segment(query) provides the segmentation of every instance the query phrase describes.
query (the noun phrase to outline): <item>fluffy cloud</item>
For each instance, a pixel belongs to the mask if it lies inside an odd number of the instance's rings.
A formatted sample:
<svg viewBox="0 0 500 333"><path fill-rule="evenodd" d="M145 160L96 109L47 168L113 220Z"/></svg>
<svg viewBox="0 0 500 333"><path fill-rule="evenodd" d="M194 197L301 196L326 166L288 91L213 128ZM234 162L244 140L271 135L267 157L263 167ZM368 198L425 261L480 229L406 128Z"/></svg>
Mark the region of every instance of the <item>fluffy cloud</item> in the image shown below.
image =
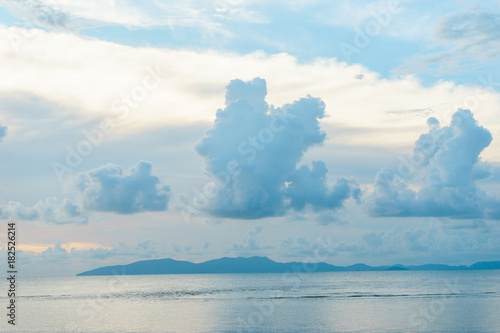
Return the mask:
<svg viewBox="0 0 500 333"><path fill-rule="evenodd" d="M88 211L92 211L113 212L121 214L130 214L147 211L163 211L167 209L170 189L169 186L161 185L159 178L151 174L152 165L148 162L140 161L126 172L121 166L110 164L104 165L100 167L78 175L77 188L80 204L83 210Z"/></svg>
<svg viewBox="0 0 500 333"><path fill-rule="evenodd" d="M76 115L83 120L101 122L103 117L110 119L115 126L113 134L129 134L133 131L148 132L154 128L213 120L213 111L220 107L220 97L229 81L236 77L247 80L257 76L268 78L269 104L281 105L307 94L321 97L330 110L342 110L335 113L335 117L322 118L326 128L335 121L336 126L357 130L342 136L342 145L370 147L399 147L412 144L411 136L421 134L425 126L415 124L421 113L401 114L394 110L432 110L432 116L444 122L458 107L471 108L480 122L486 123L493 133L500 129L499 120L495 112L499 107L498 96L484 88L459 86L443 80L433 87L424 87L413 77L382 79L377 74L359 65L348 66L334 58L318 59L305 63L286 53L267 55L261 52L240 55L222 52L198 52L183 50L131 47L64 33L0 26L0 33L12 38L0 39L0 72L17 79L0 82L0 90L10 95L14 92L33 95L65 108L57 111L59 115L71 116ZM37 120L26 121L14 127L18 114L1 115L13 132L27 126L36 128ZM489 160L499 161L500 145L494 142L487 153ZM159 85L140 100L132 96L143 88L144 79L149 87ZM81 77L77 84L72 85L54 75L54 67L62 77ZM485 85L491 86L499 85L493 76ZM17 52L14 58L11 54L13 49ZM363 74L362 81L355 77ZM329 137L340 134L329 133ZM69 50L63 54L62 49Z"/></svg>
<svg viewBox="0 0 500 333"><path fill-rule="evenodd" d="M206 169L210 176L216 179L215 191L210 202L198 208L206 209L213 215L224 217L241 218L258 218L283 215L289 208L300 212L308 206L317 210L341 208L345 200L358 193L355 184L345 179L339 179L333 187L328 186L326 178L327 169L322 161L314 162L311 170L307 165L297 169L297 165L306 151L311 147L323 143L326 135L320 128L319 120L325 116L325 105L320 99L309 96L279 108L269 107L265 100L267 92L265 79L256 78L248 82L233 79L227 87L226 100L226 108L218 110L213 127L207 131L205 136L196 147L197 152L205 159Z"/></svg>
<svg viewBox="0 0 500 333"><path fill-rule="evenodd" d="M329 208L334 209L342 207L344 200L352 196L357 199L360 195L360 191L357 187L353 187L353 182L341 177L334 186L330 188L327 186L326 177L328 171L325 165L322 161L314 161L311 169L306 166L302 166L293 174L289 178L290 183L287 189L287 195L291 200L290 204L295 210L303 210L308 203L314 208L319 210Z"/></svg>
<svg viewBox="0 0 500 333"><path fill-rule="evenodd" d="M472 114L469 110L459 109L453 116L450 126L440 128L438 120L429 117L428 124L430 128L428 133L423 135L417 140L412 154L408 160L403 160L397 172L389 169L383 169L377 174L374 192L367 198L369 210L373 216L421 216L450 217L462 219L475 218L500 219L500 200L487 194L478 186L477 181L492 176L489 166L480 159L480 153L492 142L492 136L488 130L478 125Z"/></svg>
<svg viewBox="0 0 500 333"><path fill-rule="evenodd" d="M89 212L111 212L121 214L130 214L148 211L163 211L167 209L170 191L169 186L162 185L159 178L151 174L152 165L148 162L141 161L126 171L120 165L108 164L78 175L75 190L76 199L72 200L65 198L60 201L56 198L48 198L39 201L32 207L27 207L17 202L11 202L5 207L0 207L0 217L27 220L37 220L50 224L87 224Z"/></svg>

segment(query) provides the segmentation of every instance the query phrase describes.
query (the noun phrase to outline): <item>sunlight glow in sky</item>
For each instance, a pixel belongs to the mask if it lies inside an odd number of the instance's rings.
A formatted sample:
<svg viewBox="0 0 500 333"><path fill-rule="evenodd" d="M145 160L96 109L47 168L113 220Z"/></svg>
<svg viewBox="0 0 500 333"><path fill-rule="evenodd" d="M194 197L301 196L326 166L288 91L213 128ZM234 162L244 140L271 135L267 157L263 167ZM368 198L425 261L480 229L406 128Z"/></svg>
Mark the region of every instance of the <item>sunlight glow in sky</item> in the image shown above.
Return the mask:
<svg viewBox="0 0 500 333"><path fill-rule="evenodd" d="M26 275L48 275L55 264L59 275L71 275L106 264L123 264L147 258L173 258L199 262L224 256L267 256L278 261L299 261L314 252L320 237L329 235L335 250L327 262L341 266L362 262L372 265L441 263L469 265L476 261L497 260L500 249L500 72L497 66L500 52L500 2L465 1L294 1L226 0L175 2L25 0L16 2L0 1L0 136L0 218L19 221L21 255Z"/></svg>

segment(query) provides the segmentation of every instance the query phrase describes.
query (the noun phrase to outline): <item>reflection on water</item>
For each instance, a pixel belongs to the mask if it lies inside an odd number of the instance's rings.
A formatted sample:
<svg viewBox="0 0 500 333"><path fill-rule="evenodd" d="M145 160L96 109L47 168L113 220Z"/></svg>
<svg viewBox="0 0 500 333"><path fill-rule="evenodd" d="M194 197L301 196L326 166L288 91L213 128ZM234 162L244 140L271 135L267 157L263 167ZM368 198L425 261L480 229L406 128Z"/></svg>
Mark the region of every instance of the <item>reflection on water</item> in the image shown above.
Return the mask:
<svg viewBox="0 0 500 333"><path fill-rule="evenodd" d="M17 331L58 332L76 331L95 332L253 332L258 331L285 332L411 332L415 331L434 332L500 332L500 270L486 271L402 271L380 272L342 272L287 274L215 274L41 278L23 279L19 282ZM0 326L2 332L10 329L4 319ZM1 295L0 304L6 303L7 298ZM2 281L2 289L7 285Z"/></svg>

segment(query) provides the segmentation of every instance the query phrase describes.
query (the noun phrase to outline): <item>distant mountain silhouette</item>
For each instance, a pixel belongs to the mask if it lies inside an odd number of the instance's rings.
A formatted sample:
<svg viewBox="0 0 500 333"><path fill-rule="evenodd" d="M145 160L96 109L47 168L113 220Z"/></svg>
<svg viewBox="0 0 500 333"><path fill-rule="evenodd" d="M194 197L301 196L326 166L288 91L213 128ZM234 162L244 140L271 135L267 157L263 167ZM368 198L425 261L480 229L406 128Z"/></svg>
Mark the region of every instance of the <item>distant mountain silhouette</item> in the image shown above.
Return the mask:
<svg viewBox="0 0 500 333"><path fill-rule="evenodd" d="M500 267L500 261L491 261L489 262L478 262L470 266L469 269L479 270L490 269L499 269Z"/></svg>
<svg viewBox="0 0 500 333"><path fill-rule="evenodd" d="M429 270L464 270L487 269L500 269L500 261L484 262L479 262L474 264L469 267L465 266L455 266L430 264L417 266L409 266L399 265L374 267L363 264L357 264L345 267L341 266L336 266L325 263L321 263L311 264L298 262L280 263L274 261L266 257L259 257L255 256L247 258L240 257L236 258L231 258L225 257L200 263L195 263L170 259L162 259L138 261L127 265L106 266L77 274L77 276L118 275L139 275L162 274L190 274L213 273L273 273L296 272L327 272L350 271L376 271Z"/></svg>
<svg viewBox="0 0 500 333"><path fill-rule="evenodd" d="M402 267L401 265L395 265L397 266L393 266L386 269L386 270L393 271L405 271L410 269L406 267Z"/></svg>

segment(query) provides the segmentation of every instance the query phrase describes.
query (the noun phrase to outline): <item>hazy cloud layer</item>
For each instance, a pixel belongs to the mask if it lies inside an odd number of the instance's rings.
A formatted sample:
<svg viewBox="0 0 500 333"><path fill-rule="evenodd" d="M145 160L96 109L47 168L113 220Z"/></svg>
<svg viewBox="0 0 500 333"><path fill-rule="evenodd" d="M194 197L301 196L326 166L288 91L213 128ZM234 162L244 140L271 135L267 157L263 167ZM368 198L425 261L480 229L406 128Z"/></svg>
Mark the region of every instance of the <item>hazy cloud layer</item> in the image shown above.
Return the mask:
<svg viewBox="0 0 500 333"><path fill-rule="evenodd" d="M156 258L166 256L164 248L162 244L154 243L150 241L146 241L133 245L121 243L115 244L109 248L101 246L87 249L78 249L66 247L60 241L55 244L47 247L44 251L37 253L28 251L18 250L19 256L19 267L23 270L25 276L45 276L74 275L83 271L93 269L102 266L120 264L126 264L143 259L150 258ZM7 251L4 249L0 249L0 259L7 259Z"/></svg>
<svg viewBox="0 0 500 333"><path fill-rule="evenodd" d="M300 211L308 206L317 210L341 208L345 200L358 193L357 186L346 179L339 179L333 187L329 186L326 179L327 170L323 161L314 162L312 169L307 166L296 167L305 152L312 146L322 144L326 135L320 128L319 120L325 116L325 105L320 99L309 96L279 108L269 107L265 100L267 92L265 79L256 78L248 82L232 80L227 87L225 110L218 109L213 127L207 131L205 136L196 147L197 152L204 158L208 174L215 179L216 184L210 193L205 193L207 199L205 205L196 208L205 209L215 216L238 218L258 218L283 215L289 209Z"/></svg>
<svg viewBox="0 0 500 333"><path fill-rule="evenodd" d="M466 70L479 62L488 63L495 65L500 49L500 17L498 3L484 4L445 16L435 26L433 37L435 44L428 52L411 58L404 63L399 69L405 72L424 71L436 72L440 74Z"/></svg>
<svg viewBox="0 0 500 333"><path fill-rule="evenodd" d="M5 219L36 220L49 224L56 224L60 225L67 224L87 224L88 218L80 209L80 207L68 199L59 200L57 197L50 197L39 201L32 207L25 206L18 202L10 202L6 207L0 207L1 217Z"/></svg>
<svg viewBox="0 0 500 333"><path fill-rule="evenodd" d="M260 20L251 12L242 10L243 1L221 0L208 2L200 0L186 2L153 0L139 4L133 1L122 1L118 3L89 0L82 1L76 0L72 1L56 2L49 0L18 0L16 1L0 1L0 5L4 6L13 14L23 19L31 26L53 29L82 29L88 27L112 26L120 25L138 28L167 27L192 27L205 28L207 36L216 32L228 34L220 27L225 23L235 20L254 22Z"/></svg>
<svg viewBox="0 0 500 333"><path fill-rule="evenodd" d="M403 258L417 258L417 264L454 262L469 265L477 261L477 254L481 253L482 260L496 260L500 246L497 223L493 221L489 223L473 221L467 224L465 220L459 221L444 219L434 220L417 221L411 225L399 224L389 230L378 232L369 231L363 234L364 249L357 254L365 258L375 257L386 258L402 258L400 254L405 254ZM398 259L384 260L380 264L394 264ZM457 228L449 226L458 226L462 226Z"/></svg>
<svg viewBox="0 0 500 333"><path fill-rule="evenodd" d="M71 14L65 10L56 2L47 3L47 1L41 0L18 0L16 1L0 1L0 4L9 10L10 12L24 20L26 26L39 27L51 29L69 29L71 24Z"/></svg>
<svg viewBox="0 0 500 333"><path fill-rule="evenodd" d="M492 140L492 136L488 130L478 124L469 110L459 109L453 116L450 126L440 127L438 122L434 117L428 120L429 132L423 135L417 140L412 154L408 160L402 160L397 172L389 169L382 169L376 176L375 190L367 199L370 213L375 216L422 216L449 217L462 219L475 218L500 219L500 200L487 194L478 186L477 181L492 176L489 166L481 160L479 156Z"/></svg>

